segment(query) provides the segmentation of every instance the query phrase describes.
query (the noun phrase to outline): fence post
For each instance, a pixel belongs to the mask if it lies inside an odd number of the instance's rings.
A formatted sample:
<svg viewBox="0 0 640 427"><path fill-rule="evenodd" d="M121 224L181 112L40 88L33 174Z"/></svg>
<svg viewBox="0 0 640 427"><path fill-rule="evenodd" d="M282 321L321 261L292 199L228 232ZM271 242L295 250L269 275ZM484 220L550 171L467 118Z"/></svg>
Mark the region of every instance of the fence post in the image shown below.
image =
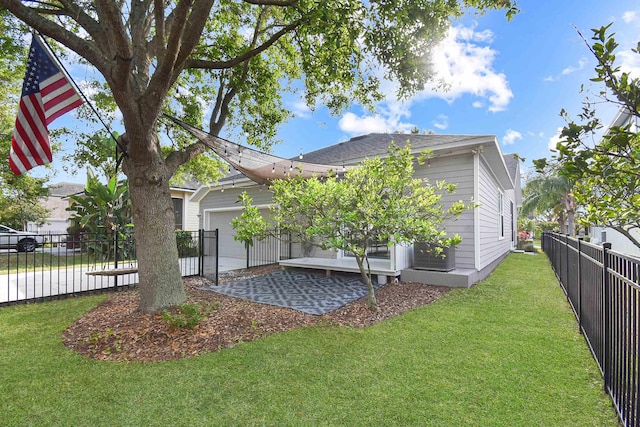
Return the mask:
<svg viewBox="0 0 640 427"><path fill-rule="evenodd" d="M568 242L570 237L569 234L565 234L565 261L566 259L565 268L565 281L566 283L564 285L566 290L567 296L570 300L569 283L569 242Z"/></svg>
<svg viewBox="0 0 640 427"><path fill-rule="evenodd" d="M203 229L199 229L198 232L198 275L202 277L204 274L204 236Z"/></svg>
<svg viewBox="0 0 640 427"><path fill-rule="evenodd" d="M220 229L216 228L215 233L215 285L217 286L219 283L219 230Z"/></svg>
<svg viewBox="0 0 640 427"><path fill-rule="evenodd" d="M115 243L114 252L114 269L118 269L118 259L119 255L118 246L118 234L117 230L114 230L114 245ZM114 286L117 290L118 286L118 277L117 273L114 277Z"/></svg>
<svg viewBox="0 0 640 427"><path fill-rule="evenodd" d="M557 275L560 280L561 284L562 282L561 278L562 276L562 256L561 252L562 248L562 234L557 233L559 234L556 235L554 254L557 259L557 267L555 270L556 275ZM563 288L564 290L564 284L562 284Z"/></svg>
<svg viewBox="0 0 640 427"><path fill-rule="evenodd" d="M603 330L604 336L603 367L604 391L608 394L611 383L611 347L612 343L611 334L611 286L608 271L609 267L608 252L611 248L611 243L603 243L603 296L604 315Z"/></svg>
<svg viewBox="0 0 640 427"><path fill-rule="evenodd" d="M578 317L579 329L580 333L583 333L582 322L582 290L581 257L582 259L581 245L584 237L580 235L577 239L577 280L578 290L578 306L577 313Z"/></svg>

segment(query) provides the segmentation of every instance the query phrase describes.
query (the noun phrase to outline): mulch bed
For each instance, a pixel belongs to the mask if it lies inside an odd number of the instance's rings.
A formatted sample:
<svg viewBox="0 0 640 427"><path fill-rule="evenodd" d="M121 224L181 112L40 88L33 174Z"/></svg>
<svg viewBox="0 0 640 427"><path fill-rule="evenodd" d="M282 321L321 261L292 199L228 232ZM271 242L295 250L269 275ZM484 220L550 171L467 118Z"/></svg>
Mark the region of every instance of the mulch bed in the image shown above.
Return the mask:
<svg viewBox="0 0 640 427"><path fill-rule="evenodd" d="M411 309L431 303L447 292L449 288L412 283L401 283L388 284L375 292L379 308L374 311L368 308L366 296L323 316L310 315L291 309L256 303L222 295L197 288L213 284L203 277L196 277L183 279L189 303L197 303L211 308L204 319L192 329L169 326L159 313L149 314L138 311L139 296L136 290L114 294L72 324L64 332L62 338L65 345L83 355L102 360L157 362L195 356L231 347L241 342L251 341L268 335L318 323L342 325L352 327L365 327L398 315ZM272 267L236 271L219 277L221 283L255 276L271 271Z"/></svg>

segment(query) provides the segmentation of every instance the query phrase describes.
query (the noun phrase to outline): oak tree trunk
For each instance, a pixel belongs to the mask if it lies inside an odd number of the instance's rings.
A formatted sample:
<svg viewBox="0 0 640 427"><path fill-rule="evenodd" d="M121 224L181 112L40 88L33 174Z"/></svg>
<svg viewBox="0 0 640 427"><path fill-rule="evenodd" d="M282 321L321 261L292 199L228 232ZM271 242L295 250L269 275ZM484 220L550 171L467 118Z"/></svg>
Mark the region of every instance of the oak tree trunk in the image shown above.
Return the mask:
<svg viewBox="0 0 640 427"><path fill-rule="evenodd" d="M178 257L173 208L170 192L169 179L171 175L167 169L160 153L153 153L156 150L151 150L153 155L147 157L146 161L135 161L138 157L135 152L124 160L123 169L128 178L133 215L139 274L140 309L144 312L156 312L162 309L179 305L186 301L186 297ZM156 140L155 135L149 135L150 144L140 144L154 148Z"/></svg>

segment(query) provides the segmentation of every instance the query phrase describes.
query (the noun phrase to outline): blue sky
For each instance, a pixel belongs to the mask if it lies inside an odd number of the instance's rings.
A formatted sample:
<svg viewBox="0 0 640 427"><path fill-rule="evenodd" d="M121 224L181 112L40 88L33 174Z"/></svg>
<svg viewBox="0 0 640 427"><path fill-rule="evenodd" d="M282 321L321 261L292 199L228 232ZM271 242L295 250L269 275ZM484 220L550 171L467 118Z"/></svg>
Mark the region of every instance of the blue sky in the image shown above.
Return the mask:
<svg viewBox="0 0 640 427"><path fill-rule="evenodd" d="M435 59L435 64L441 75L452 86L449 92L425 90L405 103L393 101L393 91L389 92L388 101L378 105L377 116L366 113L356 107L340 117L330 117L323 107L313 113L303 108L297 108L298 117L281 128L280 136L285 142L274 150L285 157L296 155L300 149L307 151L333 144L361 134L418 128L442 134L492 134L497 136L504 153L518 153L527 159L526 166L531 165L532 159L550 156L549 145L555 146L558 130L566 123L558 114L563 107L574 117L580 112L582 97L579 89L582 84L589 85L596 62L577 32L574 26L590 41L591 30L612 22L620 45L618 57L624 67L640 76L640 55L629 52L640 40L640 3L633 1L606 2L578 0L547 1L519 0L520 13L509 23L502 13L492 13L482 16L468 16L454 23L449 35ZM613 119L615 109L603 108L602 117L607 124Z"/></svg>
<svg viewBox="0 0 640 427"><path fill-rule="evenodd" d="M376 132L408 131L414 127L441 134L496 134L504 153L517 153L526 159L525 171L533 159L550 156L549 145L554 146L559 129L566 123L558 114L563 107L574 117L580 112L583 96L580 92L581 85L589 86L596 61L577 32L576 27L590 41L591 29L613 22L612 28L620 45L618 56L621 65L636 76L640 76L640 56L629 51L640 41L640 3L629 0L607 2L587 0L518 0L521 13L508 23L501 12L478 16L470 15L454 22L448 36L435 54L434 64L438 73L450 87L450 91L436 91L428 88L403 102L395 101L394 82L384 82L386 100L378 105L374 115L355 106L340 116L330 116L323 106L312 112L293 96L287 97L287 105L296 115L282 127L278 137L285 142L273 148L276 155L289 157L344 141L354 136ZM70 177L60 171L51 182L64 181L85 182L85 173ZM615 108L603 107L600 116L607 125L615 117Z"/></svg>

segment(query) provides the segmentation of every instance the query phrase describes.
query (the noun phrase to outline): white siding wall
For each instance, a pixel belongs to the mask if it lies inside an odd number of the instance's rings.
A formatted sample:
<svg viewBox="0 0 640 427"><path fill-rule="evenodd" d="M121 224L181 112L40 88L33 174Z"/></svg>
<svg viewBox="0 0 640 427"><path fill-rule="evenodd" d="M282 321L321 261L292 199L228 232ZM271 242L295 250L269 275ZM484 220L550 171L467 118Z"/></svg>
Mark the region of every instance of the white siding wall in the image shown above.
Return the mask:
<svg viewBox="0 0 640 427"><path fill-rule="evenodd" d="M171 189L171 196L173 198L182 199L183 210L182 215L182 229L190 231L197 231L200 227L198 215L199 213L199 208L198 203L191 201L192 192L187 192L176 189Z"/></svg>
<svg viewBox="0 0 640 427"><path fill-rule="evenodd" d="M478 269L482 269L489 264L503 255L511 249L511 216L509 210L510 205L508 201L513 200L513 191L509 192L499 186L494 176L485 162L481 157L479 164L479 201L480 205L478 209L479 211L479 246L480 264ZM499 198L499 194L503 194L504 222L504 237L500 236L498 208Z"/></svg>
<svg viewBox="0 0 640 427"><path fill-rule="evenodd" d="M191 195L187 195L184 204L184 214L185 230L194 231L198 230L200 227L200 222L198 217L199 213L199 207L198 203L192 202L190 199Z"/></svg>
<svg viewBox="0 0 640 427"><path fill-rule="evenodd" d="M604 227L591 227L590 234L591 243L598 244L604 243L601 237L606 237L605 241L612 244L612 249L619 252L629 255L640 257L640 249L636 246L625 236L612 228ZM630 233L636 238L640 238L640 230L634 229ZM603 232L606 234L603 236Z"/></svg>
<svg viewBox="0 0 640 427"><path fill-rule="evenodd" d="M453 202L461 200L469 204L474 195L474 156L470 153L453 156L431 159L430 165L416 165L415 176L421 178L428 178L431 183L441 180L457 185L456 193L444 195L442 199L445 208L449 207ZM456 249L456 268L475 268L474 235L474 215L472 211L466 211L455 221L449 222L445 225L448 235L452 236L457 233L462 237L462 242Z"/></svg>
<svg viewBox="0 0 640 427"><path fill-rule="evenodd" d="M261 192L258 186L250 186L252 187L240 188L226 188L223 193L219 190L211 191L200 201L200 211L202 212L206 210L237 207L238 211L240 211L242 207L237 201L240 194L245 190L253 199L254 205L269 204L272 202L272 193L265 188Z"/></svg>

